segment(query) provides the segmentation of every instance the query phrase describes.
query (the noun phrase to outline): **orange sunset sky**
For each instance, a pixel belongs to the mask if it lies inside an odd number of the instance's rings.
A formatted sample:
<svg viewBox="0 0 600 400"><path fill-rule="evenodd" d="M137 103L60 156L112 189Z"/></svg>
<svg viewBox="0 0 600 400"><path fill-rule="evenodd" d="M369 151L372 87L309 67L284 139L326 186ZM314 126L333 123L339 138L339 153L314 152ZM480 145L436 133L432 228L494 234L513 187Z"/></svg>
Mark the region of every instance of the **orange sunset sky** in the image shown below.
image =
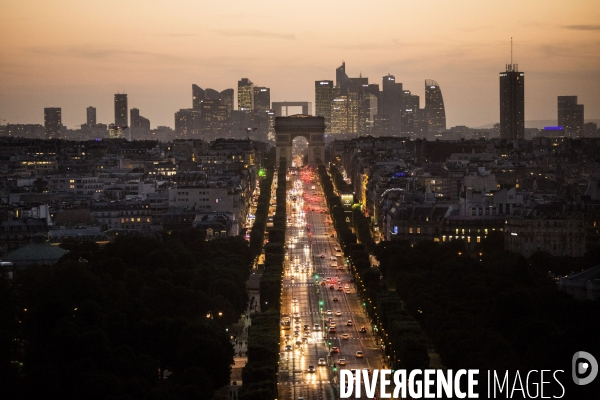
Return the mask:
<svg viewBox="0 0 600 400"><path fill-rule="evenodd" d="M259 86L271 87L271 101L314 101L314 80L335 78L335 70L344 59L349 77L367 76L370 83L380 83L383 75L392 74L424 102L424 79L436 79L444 95L448 126L463 125L474 127L499 121L499 74L510 61L510 38L514 36L514 61L525 74L525 120L556 119L558 95L577 95L584 106L586 119L600 118L600 5L597 0L492 1L470 0L373 1L337 0L305 1L103 0L0 0L0 119L5 123L43 123L43 107L62 107L63 124L72 129L85 121L87 106L97 106L98 122L114 122L113 93L127 92L130 108L139 108L142 115L150 119L152 129L158 125L174 126L174 111L191 107L191 83L220 91L231 87L237 92L237 81L245 76Z"/></svg>

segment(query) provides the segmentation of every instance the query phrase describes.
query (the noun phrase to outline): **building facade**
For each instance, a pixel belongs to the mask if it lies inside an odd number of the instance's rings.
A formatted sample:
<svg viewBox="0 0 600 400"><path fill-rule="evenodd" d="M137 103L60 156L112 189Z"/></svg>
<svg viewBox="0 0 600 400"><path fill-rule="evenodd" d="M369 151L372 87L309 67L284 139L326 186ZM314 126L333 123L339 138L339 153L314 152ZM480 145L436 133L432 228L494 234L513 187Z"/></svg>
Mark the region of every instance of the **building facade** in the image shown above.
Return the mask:
<svg viewBox="0 0 600 400"><path fill-rule="evenodd" d="M254 107L253 97L254 95L253 87L253 83L247 78L243 78L238 81L238 110L247 113L251 113Z"/></svg>
<svg viewBox="0 0 600 400"><path fill-rule="evenodd" d="M325 121L326 128L325 133L327 134L331 133L331 112L332 102L334 98L334 86L333 81L329 80L320 80L315 82L315 115L324 117Z"/></svg>
<svg viewBox="0 0 600 400"><path fill-rule="evenodd" d="M558 96L558 125L563 127L566 135L570 137L582 137L584 134L584 105L577 104L577 96Z"/></svg>

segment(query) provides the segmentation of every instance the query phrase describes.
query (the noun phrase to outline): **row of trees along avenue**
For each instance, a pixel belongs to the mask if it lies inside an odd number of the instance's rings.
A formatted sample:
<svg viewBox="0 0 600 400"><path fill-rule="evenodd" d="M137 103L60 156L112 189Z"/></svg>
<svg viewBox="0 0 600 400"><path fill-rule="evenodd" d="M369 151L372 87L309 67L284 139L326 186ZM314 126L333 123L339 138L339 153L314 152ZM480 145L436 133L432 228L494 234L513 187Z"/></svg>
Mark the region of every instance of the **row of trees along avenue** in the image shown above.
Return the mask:
<svg viewBox="0 0 600 400"><path fill-rule="evenodd" d="M261 313L253 317L248 339L248 361L243 370L243 384L239 392L239 400L271 400L277 397L277 378L280 342L280 320L282 281L284 271L285 231L287 219L286 212L286 159L282 158L277 172L276 209L272 228L268 233L268 243L264 245L265 261L264 269L260 283L260 297Z"/></svg>
<svg viewBox="0 0 600 400"><path fill-rule="evenodd" d="M363 299L363 304L374 324L370 329L380 337L379 345L388 367L396 369L401 368L408 369L425 368L429 367L429 358L427 352L427 341L419 324L402 306L400 297L394 292L389 291L386 284L380 279L380 269L370 267L369 253L365 245L374 246L366 237L362 244L357 244L357 239L346 221L340 198L335 195L331 179L324 166L319 166L318 172L331 213L332 219L341 245L354 274L358 290ZM351 192L351 186L347 184L335 166L331 166L330 170L339 193ZM365 222L360 222L361 227Z"/></svg>

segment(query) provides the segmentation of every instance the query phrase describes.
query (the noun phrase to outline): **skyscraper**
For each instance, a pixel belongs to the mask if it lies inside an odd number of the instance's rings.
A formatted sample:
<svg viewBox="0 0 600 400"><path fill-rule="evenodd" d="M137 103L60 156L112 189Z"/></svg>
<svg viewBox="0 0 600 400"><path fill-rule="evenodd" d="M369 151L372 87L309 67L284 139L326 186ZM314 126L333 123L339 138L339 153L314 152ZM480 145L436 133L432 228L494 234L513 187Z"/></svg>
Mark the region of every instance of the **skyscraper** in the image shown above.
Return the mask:
<svg viewBox="0 0 600 400"><path fill-rule="evenodd" d="M44 108L44 124L46 136L47 139L59 138L62 125L61 108L55 107L50 107L48 108Z"/></svg>
<svg viewBox="0 0 600 400"><path fill-rule="evenodd" d="M179 137L194 138L199 138L201 129L201 111L192 109L181 109L175 113L175 129L176 133Z"/></svg>
<svg viewBox="0 0 600 400"><path fill-rule="evenodd" d="M342 96L347 95L348 90L355 88L349 77L347 75L345 71L345 62L342 62L342 65L336 69L336 87L338 91L337 95Z"/></svg>
<svg viewBox="0 0 600 400"><path fill-rule="evenodd" d="M218 91L211 88L207 88L205 91L205 99L209 99L216 100L220 98L220 95Z"/></svg>
<svg viewBox="0 0 600 400"><path fill-rule="evenodd" d="M192 93L193 107L191 108L198 110L201 108L201 103L205 98L205 92L202 88L195 84L192 84Z"/></svg>
<svg viewBox="0 0 600 400"><path fill-rule="evenodd" d="M271 108L270 95L270 89L265 87L254 87L253 90L254 105L253 110L255 115L262 115L267 112Z"/></svg>
<svg viewBox="0 0 600 400"><path fill-rule="evenodd" d="M238 110L246 113L250 113L253 109L253 83L247 78L243 78L238 81Z"/></svg>
<svg viewBox="0 0 600 400"><path fill-rule="evenodd" d="M230 130L229 119L229 112L227 106L219 99L207 99L202 102L201 109L201 128L204 139L223 137L227 137Z"/></svg>
<svg viewBox="0 0 600 400"><path fill-rule="evenodd" d="M418 128L418 119L420 103L420 99L418 95L412 95L409 90L403 90L403 106L401 114L402 121L401 125L403 135L412 136L416 134L420 131Z"/></svg>
<svg viewBox="0 0 600 400"><path fill-rule="evenodd" d="M445 109L441 89L436 81L429 79L425 79L425 109L428 132L438 132L446 130L446 122Z"/></svg>
<svg viewBox="0 0 600 400"><path fill-rule="evenodd" d="M115 126L119 127L123 127L128 126L128 111L127 98L127 94L114 94L115 116Z"/></svg>
<svg viewBox="0 0 600 400"><path fill-rule="evenodd" d="M139 109L135 108L130 109L130 113L131 127L137 127L137 126L139 122L140 114Z"/></svg>
<svg viewBox="0 0 600 400"><path fill-rule="evenodd" d="M332 101L334 97L334 88L333 81L329 80L320 80L315 82L315 115L324 117L324 121L326 126L325 133L327 134L331 133L331 113Z"/></svg>
<svg viewBox="0 0 600 400"><path fill-rule="evenodd" d="M86 122L88 126L96 125L96 108L91 106L87 108L87 117Z"/></svg>
<svg viewBox="0 0 600 400"><path fill-rule="evenodd" d="M389 131L392 135L401 133L401 120L402 98L402 83L397 83L393 75L387 74L389 75L383 77L382 88L378 104L379 110L378 114L387 115L389 123Z"/></svg>
<svg viewBox="0 0 600 400"><path fill-rule="evenodd" d="M583 136L584 130L584 105L577 104L577 96L558 96L558 125L563 126L566 136L579 137Z"/></svg>
<svg viewBox="0 0 600 400"><path fill-rule="evenodd" d="M348 100L347 96L338 96L332 100L331 111L331 122L330 120L331 127L330 131L332 134L347 133L348 131Z"/></svg>
<svg viewBox="0 0 600 400"><path fill-rule="evenodd" d="M224 91L220 92L220 96L222 103L223 104L227 106L228 111L228 115L231 116L231 113L234 109L234 89L231 88L223 90Z"/></svg>
<svg viewBox="0 0 600 400"><path fill-rule="evenodd" d="M506 71L500 73L500 137L507 140L520 139L524 139L524 72L518 72L518 65L510 63L506 65Z"/></svg>

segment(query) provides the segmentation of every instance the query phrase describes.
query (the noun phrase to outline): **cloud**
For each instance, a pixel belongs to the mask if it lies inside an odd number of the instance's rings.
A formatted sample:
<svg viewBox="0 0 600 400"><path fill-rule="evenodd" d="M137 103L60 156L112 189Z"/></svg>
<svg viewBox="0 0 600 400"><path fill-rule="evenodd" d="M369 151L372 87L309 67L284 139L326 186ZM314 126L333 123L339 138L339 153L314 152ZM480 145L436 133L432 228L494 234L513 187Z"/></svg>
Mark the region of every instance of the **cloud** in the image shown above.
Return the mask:
<svg viewBox="0 0 600 400"><path fill-rule="evenodd" d="M600 25L568 25L563 27L566 29L573 30L593 31L596 30L600 30Z"/></svg>
<svg viewBox="0 0 600 400"><path fill-rule="evenodd" d="M92 45L74 45L70 46L37 46L27 48L30 53L61 57L69 57L93 61L110 60L125 60L132 61L136 59L147 61L148 59L158 61L184 62L189 60L184 57L161 53L148 51L126 49Z"/></svg>
<svg viewBox="0 0 600 400"><path fill-rule="evenodd" d="M229 30L225 31L221 30L215 31L219 34L223 36L234 37L248 37L267 38L278 39L291 40L295 40L295 35L291 34L280 33L263 31L259 30L247 30Z"/></svg>
<svg viewBox="0 0 600 400"><path fill-rule="evenodd" d="M191 33L165 33L167 34L162 34L162 36L177 37L184 37L199 36L199 34Z"/></svg>

